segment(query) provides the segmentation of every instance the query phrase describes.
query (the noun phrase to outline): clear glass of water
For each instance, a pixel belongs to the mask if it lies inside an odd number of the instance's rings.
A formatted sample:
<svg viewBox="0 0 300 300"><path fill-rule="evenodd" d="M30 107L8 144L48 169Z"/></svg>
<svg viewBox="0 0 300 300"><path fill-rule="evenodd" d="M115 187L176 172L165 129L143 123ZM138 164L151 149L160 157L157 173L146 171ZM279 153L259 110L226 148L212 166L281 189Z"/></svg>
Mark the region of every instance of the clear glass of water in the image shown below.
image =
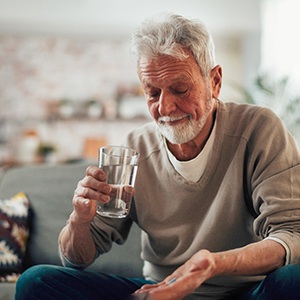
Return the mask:
<svg viewBox="0 0 300 300"><path fill-rule="evenodd" d="M114 218L123 218L127 216L129 212L133 195L134 187L138 165L139 154L133 149L121 146L106 146L100 148L98 157L99 167L107 174L107 183L111 185L112 191L110 194L110 201L104 204L99 202L97 210L97 213L102 216Z"/></svg>

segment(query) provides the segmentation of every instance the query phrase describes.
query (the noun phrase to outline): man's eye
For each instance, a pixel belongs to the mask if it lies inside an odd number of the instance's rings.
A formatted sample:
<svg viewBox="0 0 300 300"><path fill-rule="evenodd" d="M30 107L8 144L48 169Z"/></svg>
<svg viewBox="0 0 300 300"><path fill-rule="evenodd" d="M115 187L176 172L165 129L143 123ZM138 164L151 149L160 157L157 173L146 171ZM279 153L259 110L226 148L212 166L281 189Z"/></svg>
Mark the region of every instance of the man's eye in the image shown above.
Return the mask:
<svg viewBox="0 0 300 300"><path fill-rule="evenodd" d="M159 91L155 91L153 92L149 92L148 95L150 99L153 99L159 97L160 93Z"/></svg>
<svg viewBox="0 0 300 300"><path fill-rule="evenodd" d="M186 93L187 93L188 89L184 89L186 90L174 90L175 93L181 95L182 95Z"/></svg>

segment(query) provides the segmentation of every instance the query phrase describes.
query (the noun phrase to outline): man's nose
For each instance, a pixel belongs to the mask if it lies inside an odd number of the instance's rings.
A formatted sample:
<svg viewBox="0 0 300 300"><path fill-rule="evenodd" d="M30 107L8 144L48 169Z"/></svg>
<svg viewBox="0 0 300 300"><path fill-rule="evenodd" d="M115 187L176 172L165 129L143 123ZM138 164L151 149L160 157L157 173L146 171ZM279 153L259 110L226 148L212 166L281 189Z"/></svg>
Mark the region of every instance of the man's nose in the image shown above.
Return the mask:
<svg viewBox="0 0 300 300"><path fill-rule="evenodd" d="M167 116L171 113L175 111L177 106L176 105L176 100L172 94L165 92L163 92L160 94L158 111L161 116Z"/></svg>

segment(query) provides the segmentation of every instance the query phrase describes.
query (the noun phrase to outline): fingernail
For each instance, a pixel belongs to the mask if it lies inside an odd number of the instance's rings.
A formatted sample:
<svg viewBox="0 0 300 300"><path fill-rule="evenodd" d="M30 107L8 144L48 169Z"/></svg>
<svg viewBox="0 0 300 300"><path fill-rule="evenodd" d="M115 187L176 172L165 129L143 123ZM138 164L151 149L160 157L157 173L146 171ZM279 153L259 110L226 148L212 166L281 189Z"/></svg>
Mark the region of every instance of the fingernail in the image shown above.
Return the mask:
<svg viewBox="0 0 300 300"><path fill-rule="evenodd" d="M103 192L108 193L110 193L112 189L109 185L103 187Z"/></svg>
<svg viewBox="0 0 300 300"><path fill-rule="evenodd" d="M106 178L106 174L101 173L99 177L100 179L101 180L105 180Z"/></svg>
<svg viewBox="0 0 300 300"><path fill-rule="evenodd" d="M106 195L104 195L103 194L102 199L104 202L108 202L110 200L110 196Z"/></svg>

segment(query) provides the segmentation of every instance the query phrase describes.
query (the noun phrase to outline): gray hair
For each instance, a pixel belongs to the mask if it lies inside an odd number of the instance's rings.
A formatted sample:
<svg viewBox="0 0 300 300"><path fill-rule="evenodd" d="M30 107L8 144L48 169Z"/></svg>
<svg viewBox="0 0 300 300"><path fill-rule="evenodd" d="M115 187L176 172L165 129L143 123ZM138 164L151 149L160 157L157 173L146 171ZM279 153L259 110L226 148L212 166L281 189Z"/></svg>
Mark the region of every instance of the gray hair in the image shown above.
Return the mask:
<svg viewBox="0 0 300 300"><path fill-rule="evenodd" d="M169 55L182 60L188 57L184 51L186 49L190 50L199 66L201 72L204 77L207 77L215 66L215 53L213 40L205 25L197 20L189 20L179 15L171 14L158 15L157 18L149 18L139 27L132 37L132 51L139 61L141 57L145 57L149 59L153 58L158 55Z"/></svg>

